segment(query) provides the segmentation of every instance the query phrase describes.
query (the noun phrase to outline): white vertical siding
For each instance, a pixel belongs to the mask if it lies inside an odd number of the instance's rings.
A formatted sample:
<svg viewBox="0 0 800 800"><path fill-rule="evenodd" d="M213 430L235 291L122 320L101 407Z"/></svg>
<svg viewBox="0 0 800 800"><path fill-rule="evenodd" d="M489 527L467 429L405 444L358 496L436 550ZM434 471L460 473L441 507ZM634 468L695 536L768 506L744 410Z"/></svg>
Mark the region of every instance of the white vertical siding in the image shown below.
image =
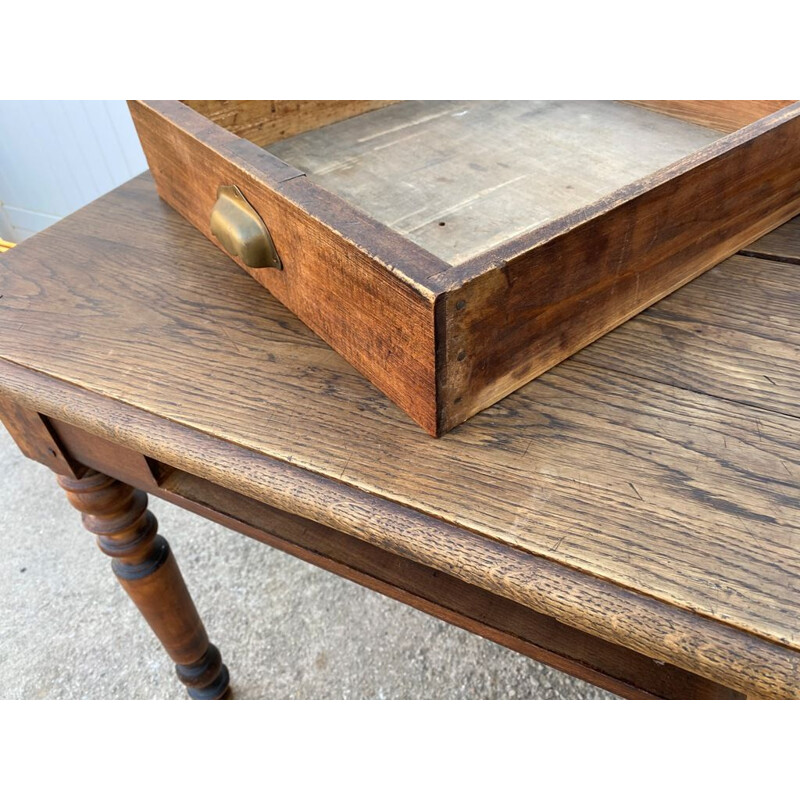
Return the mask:
<svg viewBox="0 0 800 800"><path fill-rule="evenodd" d="M42 229L145 170L147 166L125 101L0 101L0 237L17 242Z"/></svg>

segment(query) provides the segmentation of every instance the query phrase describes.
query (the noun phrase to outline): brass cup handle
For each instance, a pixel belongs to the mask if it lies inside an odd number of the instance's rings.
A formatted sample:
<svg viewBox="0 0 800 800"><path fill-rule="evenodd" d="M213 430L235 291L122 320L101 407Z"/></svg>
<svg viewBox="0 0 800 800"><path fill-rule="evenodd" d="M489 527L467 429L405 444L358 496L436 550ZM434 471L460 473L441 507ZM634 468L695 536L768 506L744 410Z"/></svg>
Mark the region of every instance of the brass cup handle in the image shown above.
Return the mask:
<svg viewBox="0 0 800 800"><path fill-rule="evenodd" d="M228 254L242 261L246 266L257 269L266 268L282 269L282 264L269 231L258 213L248 202L240 190L235 185L225 185L218 188L216 201L211 212L210 223L211 232Z"/></svg>

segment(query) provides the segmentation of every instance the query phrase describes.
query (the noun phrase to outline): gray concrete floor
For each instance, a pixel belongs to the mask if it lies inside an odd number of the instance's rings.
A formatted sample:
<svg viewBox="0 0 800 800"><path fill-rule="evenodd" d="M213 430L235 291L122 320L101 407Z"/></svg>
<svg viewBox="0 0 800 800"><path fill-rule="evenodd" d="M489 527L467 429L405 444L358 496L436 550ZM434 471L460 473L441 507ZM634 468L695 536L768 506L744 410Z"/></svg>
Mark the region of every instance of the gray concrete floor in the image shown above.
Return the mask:
<svg viewBox="0 0 800 800"><path fill-rule="evenodd" d="M612 695L419 612L156 499L150 502L163 534L168 538L211 637L220 648L229 667L236 698L275 698L606 699ZM46 468L24 458L0 425L0 698L48 698L52 699L183 698L185 694L159 644L113 577L106 557L100 553Z"/></svg>

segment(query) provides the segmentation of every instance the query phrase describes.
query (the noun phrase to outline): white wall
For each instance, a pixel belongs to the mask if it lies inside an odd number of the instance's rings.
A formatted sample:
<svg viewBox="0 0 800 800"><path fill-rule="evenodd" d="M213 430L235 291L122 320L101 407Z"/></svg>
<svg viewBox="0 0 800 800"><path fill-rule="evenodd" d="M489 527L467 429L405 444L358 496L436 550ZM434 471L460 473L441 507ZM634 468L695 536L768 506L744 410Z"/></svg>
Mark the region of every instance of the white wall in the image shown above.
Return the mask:
<svg viewBox="0 0 800 800"><path fill-rule="evenodd" d="M147 166L125 101L2 101L0 105L0 237L16 243L42 229L145 170Z"/></svg>

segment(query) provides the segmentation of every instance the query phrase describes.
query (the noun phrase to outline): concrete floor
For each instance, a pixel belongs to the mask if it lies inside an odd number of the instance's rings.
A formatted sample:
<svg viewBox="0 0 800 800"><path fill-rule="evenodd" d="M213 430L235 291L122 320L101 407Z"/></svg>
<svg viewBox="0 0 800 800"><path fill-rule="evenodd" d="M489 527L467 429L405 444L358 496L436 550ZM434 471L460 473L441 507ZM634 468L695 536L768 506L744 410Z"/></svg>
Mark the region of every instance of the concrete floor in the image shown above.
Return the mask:
<svg viewBox="0 0 800 800"><path fill-rule="evenodd" d="M235 697L244 699L273 698L607 699L613 696L526 658L156 499L150 502L163 534L169 539L211 637L220 648L231 672ZM101 554L46 468L23 458L0 425L0 699L185 698L169 660L112 575L107 558Z"/></svg>

